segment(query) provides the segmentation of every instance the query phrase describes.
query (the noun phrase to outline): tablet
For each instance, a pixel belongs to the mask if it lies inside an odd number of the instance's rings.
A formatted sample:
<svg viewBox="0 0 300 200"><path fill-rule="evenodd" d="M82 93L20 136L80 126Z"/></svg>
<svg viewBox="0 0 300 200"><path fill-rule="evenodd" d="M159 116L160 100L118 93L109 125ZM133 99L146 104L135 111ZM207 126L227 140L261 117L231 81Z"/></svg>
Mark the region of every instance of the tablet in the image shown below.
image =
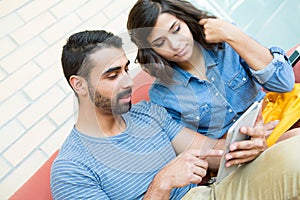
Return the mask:
<svg viewBox="0 0 300 200"><path fill-rule="evenodd" d="M222 156L220 164L216 181L216 183L218 183L222 180L238 167L238 165L233 165L229 167L225 167L226 160L225 159L225 155L230 151L229 147L233 142L240 141L248 139L248 135L242 134L239 131L242 126L253 127L260 109L261 103L255 101L242 115L229 129L227 133L227 135L225 143L225 150L223 156Z"/></svg>

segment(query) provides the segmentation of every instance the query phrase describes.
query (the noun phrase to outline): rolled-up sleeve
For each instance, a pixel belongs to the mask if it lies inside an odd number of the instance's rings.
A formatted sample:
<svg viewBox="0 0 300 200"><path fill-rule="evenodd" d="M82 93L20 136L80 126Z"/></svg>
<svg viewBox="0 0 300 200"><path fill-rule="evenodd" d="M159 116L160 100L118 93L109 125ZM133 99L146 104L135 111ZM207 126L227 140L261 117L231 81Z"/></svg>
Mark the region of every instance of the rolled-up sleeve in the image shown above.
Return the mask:
<svg viewBox="0 0 300 200"><path fill-rule="evenodd" d="M255 71L250 68L251 72L258 82L260 84L266 89L270 91L279 92L288 92L292 90L294 86L295 77L293 72L292 67L284 51L281 49L277 47L273 47L269 49L273 56L273 59L264 69Z"/></svg>

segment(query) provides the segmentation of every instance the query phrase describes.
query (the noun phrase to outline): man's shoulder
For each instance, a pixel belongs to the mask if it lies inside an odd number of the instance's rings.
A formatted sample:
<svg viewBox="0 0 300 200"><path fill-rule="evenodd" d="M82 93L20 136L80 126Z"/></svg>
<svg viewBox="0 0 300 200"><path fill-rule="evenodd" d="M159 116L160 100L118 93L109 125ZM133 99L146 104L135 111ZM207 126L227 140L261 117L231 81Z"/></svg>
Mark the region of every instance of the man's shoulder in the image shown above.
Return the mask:
<svg viewBox="0 0 300 200"><path fill-rule="evenodd" d="M152 114L163 111L164 113L165 109L164 108L154 103L147 101L143 100L139 102L135 104L134 103L130 111L131 113L133 112L137 112L142 114L143 113L154 113Z"/></svg>
<svg viewBox="0 0 300 200"><path fill-rule="evenodd" d="M74 127L71 132L67 137L63 143L59 151L59 153L55 160L56 162L61 161L65 161L63 162L69 161L71 162L78 159L82 159L86 157L82 156L82 152L83 152L79 141L74 132Z"/></svg>

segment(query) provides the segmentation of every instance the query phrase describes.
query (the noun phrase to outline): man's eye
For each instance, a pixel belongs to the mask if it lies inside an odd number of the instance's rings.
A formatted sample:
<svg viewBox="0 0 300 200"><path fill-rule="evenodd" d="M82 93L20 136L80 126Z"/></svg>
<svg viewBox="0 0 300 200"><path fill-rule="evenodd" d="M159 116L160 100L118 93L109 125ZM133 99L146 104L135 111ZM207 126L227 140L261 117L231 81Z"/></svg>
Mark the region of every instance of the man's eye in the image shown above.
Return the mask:
<svg viewBox="0 0 300 200"><path fill-rule="evenodd" d="M118 75L116 74L112 74L107 77L109 79L113 79L117 78Z"/></svg>

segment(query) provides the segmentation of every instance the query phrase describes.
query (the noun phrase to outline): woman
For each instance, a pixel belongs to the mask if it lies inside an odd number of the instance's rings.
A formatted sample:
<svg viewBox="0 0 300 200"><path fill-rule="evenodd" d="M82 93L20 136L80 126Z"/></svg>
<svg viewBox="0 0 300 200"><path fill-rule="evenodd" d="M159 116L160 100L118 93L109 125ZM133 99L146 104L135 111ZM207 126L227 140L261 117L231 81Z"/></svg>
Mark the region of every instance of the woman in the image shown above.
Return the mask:
<svg viewBox="0 0 300 200"><path fill-rule="evenodd" d="M150 97L151 101L166 108L175 120L194 130L213 138L221 138L226 135L229 128L253 102L263 100L266 94L262 89L281 93L290 92L294 87L294 77L292 69L283 50L277 47L268 49L249 37L234 25L196 8L188 2L181 0L176 1L164 0L139 0L130 11L127 24L131 39L138 47L137 60L148 73L157 78L150 90ZM273 139L269 144L275 143Z"/></svg>

